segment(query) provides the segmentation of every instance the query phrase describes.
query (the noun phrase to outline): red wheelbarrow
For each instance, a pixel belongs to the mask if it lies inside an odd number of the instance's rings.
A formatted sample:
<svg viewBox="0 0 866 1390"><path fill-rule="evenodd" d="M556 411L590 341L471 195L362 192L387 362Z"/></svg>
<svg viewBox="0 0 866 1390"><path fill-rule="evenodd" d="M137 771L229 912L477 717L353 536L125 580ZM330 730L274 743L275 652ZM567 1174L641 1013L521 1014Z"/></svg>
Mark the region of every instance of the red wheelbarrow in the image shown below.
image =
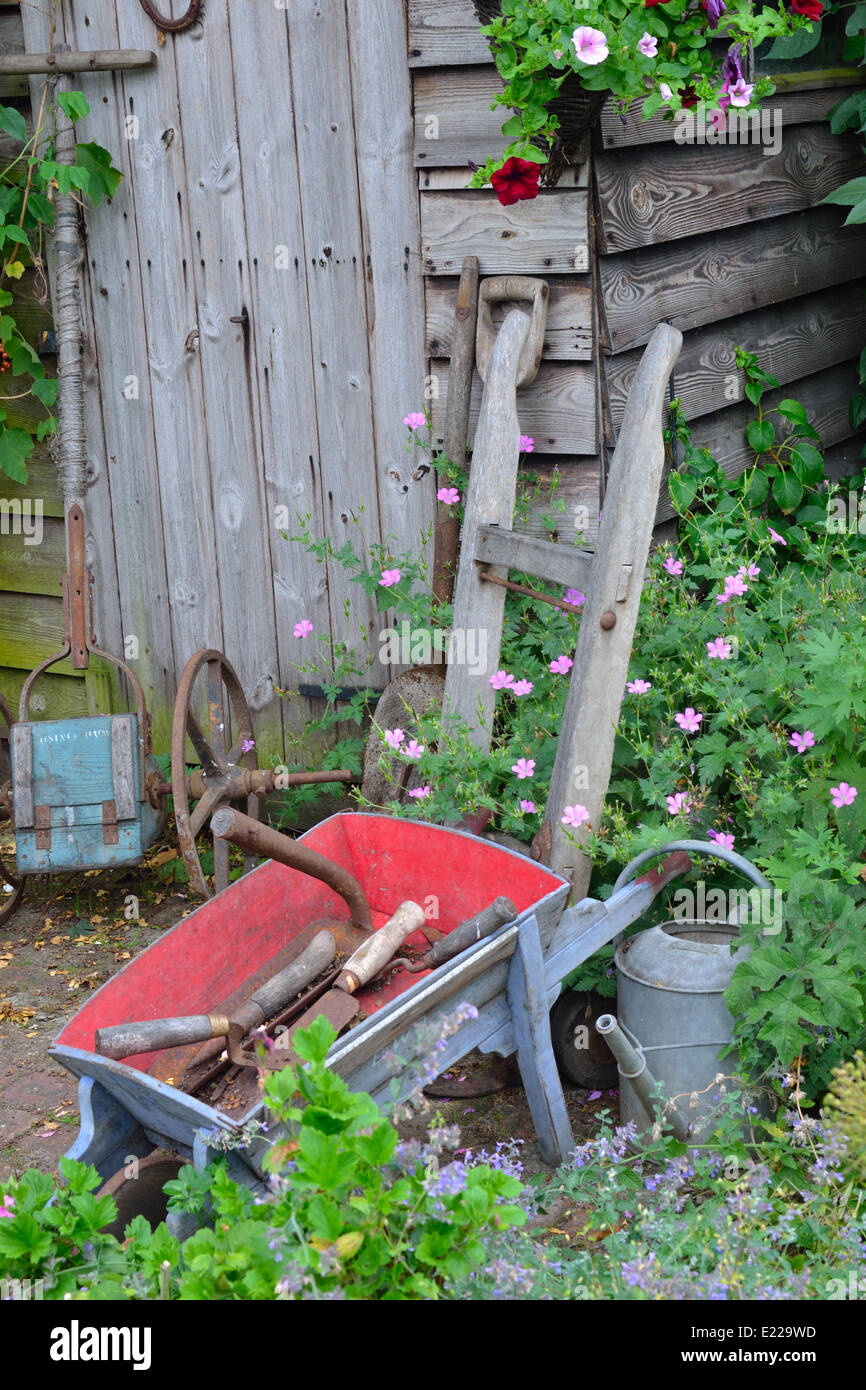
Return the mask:
<svg viewBox="0 0 866 1390"><path fill-rule="evenodd" d="M237 1135L263 1111L256 1092L248 1109L237 1114L179 1088L178 1079L191 1073L191 1048L175 1047L114 1059L98 1052L94 1034L111 1026L189 1014L233 1015L290 956L297 938L324 918L347 928L369 909L369 925L379 930L404 900L413 900L442 937L505 893L517 909L514 918L435 969L416 971L395 964L358 990L359 1021L333 1044L327 1060L353 1089L366 1090L381 1102L392 1097L393 1069L386 1054L403 1054L411 1029L454 1013L459 1003L472 1006L437 1058L437 1076L473 1049L517 1057L544 1160L558 1165L574 1146L551 1042L548 1014L566 975L645 912L661 887L689 867L687 855L677 854L603 903L588 898L566 910L569 882L522 855L461 831L379 815L340 812L293 841L235 814L230 840L243 844L252 823L263 850L279 842L290 856L312 850L338 868L330 883L307 871L270 859L190 914L98 990L54 1040L50 1053L79 1078L81 1130L68 1156L93 1164L107 1180L133 1157L165 1147L201 1168L208 1162L215 1133ZM246 1183L261 1175L265 1144L261 1137L232 1150L229 1165ZM416 931L401 948L411 956L431 949L423 931ZM205 1047L205 1063L214 1064L214 1044ZM412 1078L403 1078L401 1096L412 1089Z"/></svg>

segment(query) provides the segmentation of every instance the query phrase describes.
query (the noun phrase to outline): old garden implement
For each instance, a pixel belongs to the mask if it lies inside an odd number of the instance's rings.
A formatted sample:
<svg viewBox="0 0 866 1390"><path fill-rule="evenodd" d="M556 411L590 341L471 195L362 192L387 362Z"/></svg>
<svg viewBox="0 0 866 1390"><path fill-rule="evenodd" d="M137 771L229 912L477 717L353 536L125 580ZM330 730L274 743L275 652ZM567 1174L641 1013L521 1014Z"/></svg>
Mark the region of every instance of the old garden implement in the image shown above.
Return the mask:
<svg viewBox="0 0 866 1390"><path fill-rule="evenodd" d="M180 681L173 717L170 782L165 779L151 752L150 721L141 684L129 665L96 646L92 614L92 576L86 566L84 511L77 503L67 513L69 570L63 579L65 632L63 648L43 661L28 676L21 690L17 722L3 706L0 715L8 729L8 748L0 765L0 819L13 821L17 856L16 869L0 861L0 922L10 916L19 902L27 874L71 872L139 863L163 829L167 796L172 797L179 844L191 889L202 898L211 894L196 840L217 808L244 800L248 816L258 817L258 797L301 782L350 781L349 771L309 772L258 768L252 717L237 676L224 654L207 648L192 655ZM129 683L132 713L57 720L33 720L29 711L33 687L45 670L68 657L75 669L86 669L92 655L115 666ZM219 892L229 881L228 844L214 839L214 887Z"/></svg>
<svg viewBox="0 0 866 1390"><path fill-rule="evenodd" d="M249 1005L324 926L346 934L338 950L337 971L354 945L353 918L358 907L321 876L323 858L346 886L349 876L366 902L375 936L406 899L424 907L428 925L409 935L400 950L411 963L425 958L431 936L442 940L506 891L516 916L433 968L414 973L396 960L355 992L361 1012L330 1049L329 1064L353 1086L387 1102L395 1075L393 1054L409 1059L419 1034L435 1035L462 1004L462 1024L448 1035L425 1072L439 1074L474 1049L503 1056L516 1053L543 1156L550 1163L560 1162L574 1145L551 1043L549 1013L566 975L646 912L663 885L689 868L688 855L676 854L602 903L588 898L567 909L568 880L526 856L458 830L366 813L337 813L294 841L268 831L269 844L283 856L263 862L167 932L91 996L52 1044L51 1054L78 1078L81 1131L69 1154L96 1166L106 1180L117 1180L133 1155L145 1160L156 1148L203 1167L221 1137L238 1145L227 1157L234 1171L248 1184L261 1177L264 1151L273 1136L244 1139L245 1125L263 1114L254 1069L248 1068L240 1106L218 1089L228 1060L218 1057L226 1038L110 1057L99 1053L95 1034L131 1024L196 1015L253 1020ZM335 980L331 968L267 1023L270 1057L278 1052L280 1037ZM230 834L243 846L251 829L245 817L235 812ZM399 1076L399 1094L406 1096L414 1082L410 1068ZM130 1183L133 1202L145 1190Z"/></svg>

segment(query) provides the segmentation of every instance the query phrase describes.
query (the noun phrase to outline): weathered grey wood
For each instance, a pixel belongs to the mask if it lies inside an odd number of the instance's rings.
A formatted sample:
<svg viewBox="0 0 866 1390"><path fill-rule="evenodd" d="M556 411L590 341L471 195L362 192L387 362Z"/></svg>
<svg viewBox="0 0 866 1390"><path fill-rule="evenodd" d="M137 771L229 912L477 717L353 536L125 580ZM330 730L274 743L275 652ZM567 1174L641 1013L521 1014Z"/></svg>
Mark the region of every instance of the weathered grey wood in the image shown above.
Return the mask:
<svg viewBox="0 0 866 1390"><path fill-rule="evenodd" d="M85 468L86 493L85 504L87 564L98 580L94 587L94 625L99 643L105 650L123 652L123 635L118 578L118 556L114 538L115 512L110 487L98 392L94 390L95 337L89 327L87 288L82 294L83 346L81 373L84 388ZM34 0L22 8L20 17L27 51L44 51L48 49L53 5L50 0ZM46 79L36 74L29 82L32 109L38 112ZM63 14L57 13L56 43L77 47L73 34L65 30ZM96 218L112 210L105 207L88 212L86 225L88 238ZM26 632L40 626L42 614L26 619ZM56 466L52 461L47 467L56 475ZM53 274L53 257L49 257L49 271ZM106 80L96 77L87 79L88 83ZM78 138L89 138L82 133ZM114 695L119 695L115 684Z"/></svg>
<svg viewBox="0 0 866 1390"><path fill-rule="evenodd" d="M644 344L658 321L667 320L683 331L706 324L716 323L747 310L782 301L856 278L863 271L863 231L858 227L843 228L838 209L829 206L774 219L771 223L753 222L692 239L685 248L677 242L599 259L600 297L608 342L615 353Z"/></svg>
<svg viewBox="0 0 866 1390"><path fill-rule="evenodd" d="M493 99L503 91L503 83L496 68L489 61L483 66L419 70L414 75L414 163L426 167L467 166L469 160L481 164L503 147L502 126L512 113L505 105L492 108Z"/></svg>
<svg viewBox="0 0 866 1390"><path fill-rule="evenodd" d="M16 534L3 534L0 543L0 590L56 596L60 594L60 579L65 570L65 537L63 524L58 519L42 516L42 537L38 544L33 543L37 535L26 536L23 532ZM6 479L4 475L2 486L6 497ZM37 489L31 489L31 493L39 495Z"/></svg>
<svg viewBox="0 0 866 1390"><path fill-rule="evenodd" d="M579 531L585 546L592 547L597 534L601 492L600 461L596 458L577 459L543 456L536 462L533 454L529 459L528 466L538 483L531 486L526 500L518 500L514 529L521 534L533 535L546 540L560 541L568 547L572 547ZM555 491L550 490L555 479Z"/></svg>
<svg viewBox="0 0 866 1390"><path fill-rule="evenodd" d="M133 721L133 715L114 715L111 721L111 750L112 778L117 820L133 820L137 813L138 787L135 780L135 767Z"/></svg>
<svg viewBox="0 0 866 1390"><path fill-rule="evenodd" d="M406 433L402 421L407 411L422 406L424 381L424 291L416 254L420 239L419 207L412 161L411 78L404 60L405 18L403 7L390 0L348 0L347 7L353 117L366 270L367 319L373 411L373 432L382 534L398 536L405 547L417 547L421 533L428 531L437 513L432 474L419 469L406 447Z"/></svg>
<svg viewBox="0 0 866 1390"><path fill-rule="evenodd" d="M239 319L250 309L251 282L236 114L238 104L253 97L252 73L232 67L234 55L227 0L212 0L198 40L174 45L181 118L187 206L195 251L190 264L191 282L197 303L200 358L214 516L216 579L220 590L223 648L239 677L254 717L259 757L279 753L282 746L282 702L274 689L279 683L275 667L276 631L268 538L260 437L257 344Z"/></svg>
<svg viewBox="0 0 866 1390"><path fill-rule="evenodd" d="M240 98L236 106L250 283L249 330L258 366L257 383L261 457L266 509L260 524L269 544L276 631L276 655L280 688L295 691L299 683L310 678L299 669L306 656L305 642L293 635L295 624L306 618L317 633L331 630L326 569L300 545L282 537L298 533L296 514L310 514L310 529L316 537L325 533L318 423L312 356L307 337L310 314L300 188L293 120L288 117L273 122L263 131L260 104L248 98L249 92L292 91L286 11L264 5L253 23L232 21L231 49ZM310 701L296 694L283 707L283 726L289 738L299 737L310 714Z"/></svg>
<svg viewBox="0 0 866 1390"><path fill-rule="evenodd" d="M550 866L570 876L576 899L585 897L592 861L580 850L587 838L587 826L574 830L575 844L568 839L561 819L566 806L585 805L593 831L598 829L610 775L616 727L627 674L664 459L660 411L668 378L683 344L679 331L663 324L656 329L634 381L608 480L595 554L593 577L583 612L571 680L558 743L545 820L552 835ZM612 615L615 625L602 627Z"/></svg>
<svg viewBox="0 0 866 1390"><path fill-rule="evenodd" d="M858 143L832 134L828 126L808 125L785 131L779 154L766 153L758 147L674 148L658 146L598 155L595 164L598 195L600 250L607 253L667 242L756 220L764 220L816 205L824 196L863 169Z"/></svg>
<svg viewBox="0 0 866 1390"><path fill-rule="evenodd" d="M325 531L336 550L348 542L363 555L380 536L377 472L372 441L372 390L366 307L366 266L356 156L351 136L353 116L346 16L343 6L300 0L288 12L290 60L310 311L310 350L316 386ZM375 637L383 623L370 599L339 565L327 567L333 631L347 641L351 650L366 661L361 636ZM372 640L374 663L365 673L365 682L382 687L389 675L378 660L378 641Z"/></svg>
<svg viewBox="0 0 866 1390"><path fill-rule="evenodd" d="M521 432L534 438L535 454L595 454L597 446L594 371L590 364L543 361L534 382L519 392L518 404ZM447 362L434 361L429 364L435 390L430 409L433 434L437 442L444 440L444 405L447 395L449 371ZM482 384L476 372L473 382L470 411L470 436L477 429L482 393Z"/></svg>
<svg viewBox="0 0 866 1390"><path fill-rule="evenodd" d="M467 189L473 172L468 166L456 165L434 168L418 167L417 172L418 188L423 191L447 191ZM564 169L556 185L558 191L576 188L587 188L589 184L589 161Z"/></svg>
<svg viewBox="0 0 866 1390"><path fill-rule="evenodd" d="M786 384L781 390L769 392L761 403L768 411L785 396L802 402L808 413L810 421L825 445L835 445L850 438L852 433L848 412L848 402L857 389L857 372L853 361ZM747 400L697 420L693 433L693 442L698 447L707 447L729 477L735 477L754 463L755 456L744 434L748 424L754 417L754 408ZM674 514L666 488L662 488L656 520L660 522Z"/></svg>
<svg viewBox="0 0 866 1390"><path fill-rule="evenodd" d="M520 570L549 581L581 590L590 583L594 555L588 551L491 526L483 525L478 528L475 555L477 560L486 564Z"/></svg>
<svg viewBox="0 0 866 1390"><path fill-rule="evenodd" d="M744 145L750 142L753 130L769 132L771 143L775 137L773 132L792 126L821 120L835 103L842 100L857 88L851 86L787 92L779 91L763 101L763 127L758 126L754 117L750 117L746 131L740 126L735 131L730 121L726 142ZM600 122L602 142L605 149L618 148L662 142L676 142L677 124L658 113L644 122L641 114L642 100L627 107L624 124L611 102L602 111ZM684 133L678 139L684 142Z"/></svg>
<svg viewBox="0 0 866 1390"><path fill-rule="evenodd" d="M520 925L517 943L509 971L506 994L512 1017L517 1046L517 1058L542 1157L545 1162L554 1166L562 1165L575 1145L552 1047L547 999L544 988L543 957L535 917L529 917Z"/></svg>
<svg viewBox="0 0 866 1390"><path fill-rule="evenodd" d="M35 817L33 794L33 731L30 723L22 723L13 731L12 790L16 825L20 828L29 828L34 825Z"/></svg>
<svg viewBox="0 0 866 1390"><path fill-rule="evenodd" d="M686 335L675 373L675 391L690 422L710 412L724 409L734 400L743 398L744 378L736 366L737 346L758 354L761 366L783 384L854 357L866 340L866 281L857 281L751 313L743 314ZM641 358L637 349L602 360L615 427L621 422L631 381Z"/></svg>
<svg viewBox="0 0 866 1390"><path fill-rule="evenodd" d="M545 359L590 361L592 357L591 292L588 277L573 277L568 280L551 280L543 351ZM429 276L426 280L426 352L432 358L450 357L457 288L456 280ZM493 319L496 324L505 314L494 305Z"/></svg>
<svg viewBox="0 0 866 1390"><path fill-rule="evenodd" d="M477 254L482 276L501 273L548 274L588 270L587 196L582 190L552 190L506 208L500 204L492 191L480 189L458 193L430 192L421 199L422 265L426 274L457 274L464 255Z"/></svg>
<svg viewBox="0 0 866 1390"><path fill-rule="evenodd" d="M490 60L490 50L480 30L480 24L470 0L408 0L409 41L409 64L414 67L482 63Z"/></svg>
<svg viewBox="0 0 866 1390"><path fill-rule="evenodd" d="M862 435L858 434L833 445L825 450L824 459L825 476L834 480L843 478L860 470L864 465L864 456L863 451L866 447ZM864 524L861 517L859 525ZM866 534L866 525L863 532Z"/></svg>
<svg viewBox="0 0 866 1390"><path fill-rule="evenodd" d="M487 368L479 426L475 437L462 533L460 558L454 594L454 627L473 628L484 636L487 660L471 670L468 665L449 664L447 668L444 711L447 720L466 723L473 741L482 749L489 749L496 695L489 678L498 669L505 594L500 586L482 582L475 558L479 525L484 523L510 528L515 499L520 430L516 406L516 384L520 355L530 327L530 319L520 308L510 310L495 340Z"/></svg>
<svg viewBox="0 0 866 1390"><path fill-rule="evenodd" d="M65 53L31 53L0 56L0 76L19 74L55 73L78 74L87 72L132 70L150 67L156 63L158 57L154 52L145 50L93 50Z"/></svg>
<svg viewBox="0 0 866 1390"><path fill-rule="evenodd" d="M476 331L478 318L479 270L477 257L464 257L450 319L449 380L445 409L444 436L444 454L462 467L465 463L467 454L471 392L476 350ZM437 511L434 542L433 594L440 603L451 603L459 546L460 522L452 507L442 504Z"/></svg>

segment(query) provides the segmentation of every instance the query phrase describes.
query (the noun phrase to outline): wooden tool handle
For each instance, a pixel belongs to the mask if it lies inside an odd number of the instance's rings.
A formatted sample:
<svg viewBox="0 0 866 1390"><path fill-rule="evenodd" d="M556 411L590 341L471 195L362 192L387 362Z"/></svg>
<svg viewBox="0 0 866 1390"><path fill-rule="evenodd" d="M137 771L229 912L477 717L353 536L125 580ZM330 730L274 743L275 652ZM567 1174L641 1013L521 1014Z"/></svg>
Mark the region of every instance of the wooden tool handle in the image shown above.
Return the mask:
<svg viewBox="0 0 866 1390"><path fill-rule="evenodd" d="M462 923L433 947L425 959L425 965L434 968L457 955L473 944L491 935L506 923L513 920L519 913L513 902L505 897L500 896L484 910Z"/></svg>
<svg viewBox="0 0 866 1390"><path fill-rule="evenodd" d="M409 900L401 904L389 921L358 948L348 960L336 982L337 987L351 994L377 975L407 938L425 923L424 908Z"/></svg>
<svg viewBox="0 0 866 1390"><path fill-rule="evenodd" d="M227 1035L230 1022L237 1022L247 1031L258 1026L282 1008L296 994L326 969L336 955L336 941L331 931L321 931L294 961L256 991L249 1000L235 1009L231 1019L224 1015L198 1015L134 1022L98 1029L95 1035L95 1050L102 1055L118 1059Z"/></svg>

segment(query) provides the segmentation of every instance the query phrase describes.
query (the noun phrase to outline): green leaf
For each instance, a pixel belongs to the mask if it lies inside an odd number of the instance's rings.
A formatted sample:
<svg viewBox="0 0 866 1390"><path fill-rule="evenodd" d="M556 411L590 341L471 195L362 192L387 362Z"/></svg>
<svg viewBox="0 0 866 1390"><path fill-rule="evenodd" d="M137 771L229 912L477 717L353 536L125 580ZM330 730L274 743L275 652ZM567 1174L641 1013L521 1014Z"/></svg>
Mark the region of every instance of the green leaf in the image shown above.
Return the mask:
<svg viewBox="0 0 866 1390"><path fill-rule="evenodd" d="M112 166L111 156L105 149L93 142L78 144L76 151L77 164L88 174L87 191L94 205L99 205L103 198L113 198L122 177L121 172Z"/></svg>
<svg viewBox="0 0 866 1390"><path fill-rule="evenodd" d="M34 396L47 406L51 406L56 402L58 391L58 381L54 378L38 378L33 381L31 389Z"/></svg>
<svg viewBox="0 0 866 1390"><path fill-rule="evenodd" d="M763 395L764 387L758 382L750 380L745 383L745 394L751 403L757 405Z"/></svg>
<svg viewBox="0 0 866 1390"><path fill-rule="evenodd" d="M792 467L801 483L805 486L813 486L819 483L823 478L824 464L823 456L820 450L807 442L801 442L792 450L791 457Z"/></svg>
<svg viewBox="0 0 866 1390"><path fill-rule="evenodd" d="M790 399L785 399L779 403L777 408L779 413L787 419L796 423L806 425L808 424L808 417L805 409L800 402Z"/></svg>
<svg viewBox="0 0 866 1390"><path fill-rule="evenodd" d="M27 138L26 120L22 114L14 108L0 104L0 129L19 141L25 142Z"/></svg>
<svg viewBox="0 0 866 1390"><path fill-rule="evenodd" d="M750 506L758 507L765 501L769 491L770 482L765 472L755 468L744 489L744 497Z"/></svg>
<svg viewBox="0 0 866 1390"><path fill-rule="evenodd" d="M25 465L35 446L33 436L26 430L19 428L11 428L3 427L0 431L0 472L17 482L26 483L28 478L27 470Z"/></svg>
<svg viewBox="0 0 866 1390"><path fill-rule="evenodd" d="M88 115L91 108L83 93L79 91L69 91L58 94L57 103L69 118L73 122Z"/></svg>
<svg viewBox="0 0 866 1390"><path fill-rule="evenodd" d="M858 202L845 219L844 226L862 224L866 221L866 196Z"/></svg>
<svg viewBox="0 0 866 1390"><path fill-rule="evenodd" d="M859 203L861 199L866 198L866 176L861 176L848 181L827 195L821 202L852 206Z"/></svg>
<svg viewBox="0 0 866 1390"><path fill-rule="evenodd" d="M819 20L812 28L799 29L793 34L777 37L766 55L768 59L774 61L796 59L804 56L813 50L820 42L822 35L822 25Z"/></svg>
<svg viewBox="0 0 866 1390"><path fill-rule="evenodd" d="M671 499L674 506L679 513L687 511L697 495L698 483L693 477L682 473L674 472L669 475L668 483Z"/></svg>
<svg viewBox="0 0 866 1390"><path fill-rule="evenodd" d="M803 486L793 471L782 471L774 478L772 488L774 500L783 512L789 513L795 510L802 500L803 494Z"/></svg>
<svg viewBox="0 0 866 1390"><path fill-rule="evenodd" d="M775 441L775 432L772 422L768 420L750 422L746 431L749 444L759 454L770 449Z"/></svg>

